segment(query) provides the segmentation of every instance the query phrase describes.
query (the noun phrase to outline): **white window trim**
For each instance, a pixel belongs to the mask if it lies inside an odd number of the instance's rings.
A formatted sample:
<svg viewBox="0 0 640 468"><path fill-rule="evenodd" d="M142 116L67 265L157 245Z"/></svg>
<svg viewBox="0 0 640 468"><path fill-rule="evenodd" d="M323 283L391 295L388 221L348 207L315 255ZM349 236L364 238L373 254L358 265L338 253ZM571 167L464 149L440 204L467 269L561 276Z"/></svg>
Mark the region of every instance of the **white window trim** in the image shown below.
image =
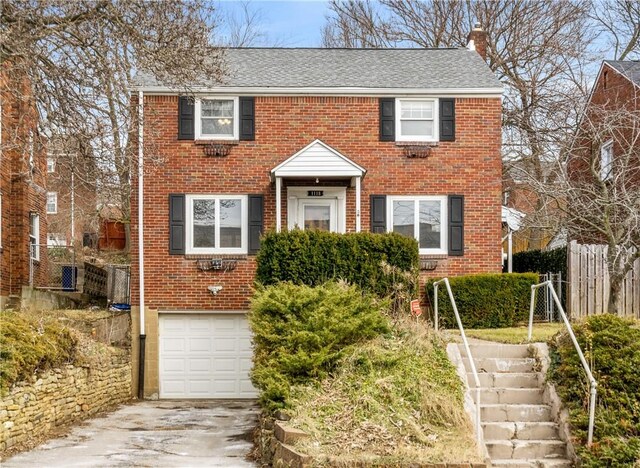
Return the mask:
<svg viewBox="0 0 640 468"><path fill-rule="evenodd" d="M600 176L601 180L606 181L612 177L613 161L613 140L609 140L601 146L600 153ZM603 157L605 152L609 152L609 160L607 165L604 164Z"/></svg>
<svg viewBox="0 0 640 468"><path fill-rule="evenodd" d="M186 230L185 235L186 247L185 254L248 254L248 219L247 215L248 205L248 199L246 195L231 194L213 195L195 195L191 194L185 196L186 202ZM219 213L219 199L236 199L241 200L241 248L199 248L193 247L193 200L203 200L201 199L216 200L216 213ZM218 217L216 217L215 234L216 244L219 245L220 239L220 225Z"/></svg>
<svg viewBox="0 0 640 468"><path fill-rule="evenodd" d="M414 222L414 237L419 243L419 201L439 201L441 209L441 223L440 240L441 248L437 249L433 248L419 248L419 253L423 255L436 254L448 254L448 239L447 235L448 227L448 216L447 196L387 196L387 232L393 232L393 201L415 201Z"/></svg>
<svg viewBox="0 0 640 468"><path fill-rule="evenodd" d="M58 210L58 207L57 192L47 192L46 213L49 214L57 214ZM54 206L54 210L50 211L49 208L49 197L52 197Z"/></svg>
<svg viewBox="0 0 640 468"><path fill-rule="evenodd" d="M47 159L47 173L55 173L56 167L56 160L54 157L50 156L48 156Z"/></svg>
<svg viewBox="0 0 640 468"><path fill-rule="evenodd" d="M40 259L39 239L40 237L40 218L39 214L33 212L29 214L29 233L30 247L30 257L32 260L39 261ZM35 218L34 228L34 232L31 234L31 228L32 218ZM36 242L31 242L33 238ZM33 247L35 244L35 250Z"/></svg>
<svg viewBox="0 0 640 468"><path fill-rule="evenodd" d="M414 141L437 142L439 139L439 100L436 98L395 98L395 127L396 141ZM401 103L406 101L426 101L433 102L433 133L432 137L411 135L409 136L405 136L401 134ZM408 120L429 120L427 119L405 119Z"/></svg>
<svg viewBox="0 0 640 468"><path fill-rule="evenodd" d="M195 105L194 112L195 120L194 124L195 130L195 140L239 140L239 97L215 96L205 96L195 99ZM202 135L201 110L201 104L203 99L219 100L233 101L234 105L233 120L234 118L233 131L233 135Z"/></svg>

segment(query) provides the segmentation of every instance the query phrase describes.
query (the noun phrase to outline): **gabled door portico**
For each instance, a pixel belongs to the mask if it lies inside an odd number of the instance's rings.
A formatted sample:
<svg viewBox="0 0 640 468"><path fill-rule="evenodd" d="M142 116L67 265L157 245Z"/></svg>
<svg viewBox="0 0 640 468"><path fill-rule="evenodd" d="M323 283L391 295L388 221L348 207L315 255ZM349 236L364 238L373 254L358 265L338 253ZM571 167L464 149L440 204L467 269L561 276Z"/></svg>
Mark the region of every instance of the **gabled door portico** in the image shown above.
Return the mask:
<svg viewBox="0 0 640 468"><path fill-rule="evenodd" d="M271 175L276 187L276 231L280 233L282 226L282 179L305 179L326 180L349 179L351 187L355 187L355 232L361 231L361 181L367 171L334 149L319 140L316 140L271 170ZM287 191L288 228L317 229L335 232L346 232L346 187L338 187L313 186L314 187L289 187Z"/></svg>

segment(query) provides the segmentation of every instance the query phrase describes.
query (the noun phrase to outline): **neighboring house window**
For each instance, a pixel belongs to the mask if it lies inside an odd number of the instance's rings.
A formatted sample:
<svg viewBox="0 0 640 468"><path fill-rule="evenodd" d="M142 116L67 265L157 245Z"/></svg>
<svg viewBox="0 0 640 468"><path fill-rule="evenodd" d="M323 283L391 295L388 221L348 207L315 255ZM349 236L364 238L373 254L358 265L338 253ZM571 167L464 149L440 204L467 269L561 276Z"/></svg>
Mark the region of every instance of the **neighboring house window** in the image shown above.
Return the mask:
<svg viewBox="0 0 640 468"><path fill-rule="evenodd" d="M30 258L37 261L40 259L39 244L38 246L39 241L40 219L39 215L36 213L30 213L30 228L29 232L30 252Z"/></svg>
<svg viewBox="0 0 640 468"><path fill-rule="evenodd" d="M195 112L196 118L195 127L196 139L226 139L233 140L238 139L238 98L202 98L195 101Z"/></svg>
<svg viewBox="0 0 640 468"><path fill-rule="evenodd" d="M35 170L35 144L34 135L32 131L29 131L28 138L29 165L29 167L31 174L33 174Z"/></svg>
<svg viewBox="0 0 640 468"><path fill-rule="evenodd" d="M50 246L66 246L66 239L64 235L60 234L52 233L48 233L47 238L47 245Z"/></svg>
<svg viewBox="0 0 640 468"><path fill-rule="evenodd" d="M54 173L55 171L56 163L55 158L51 157L48 157L47 160L47 172L50 173Z"/></svg>
<svg viewBox="0 0 640 468"><path fill-rule="evenodd" d="M396 99L396 140L401 141L437 141L438 137L438 108L436 99L414 99Z"/></svg>
<svg viewBox="0 0 640 468"><path fill-rule="evenodd" d="M247 196L231 195L186 195L186 203L186 253L247 253L247 248Z"/></svg>
<svg viewBox="0 0 640 468"><path fill-rule="evenodd" d="M612 172L613 154L613 141L611 140L602 145L600 153L600 174L601 180L608 180L611 176Z"/></svg>
<svg viewBox="0 0 640 468"><path fill-rule="evenodd" d="M387 198L388 202L387 212L389 217L387 224L391 230L407 237L413 237L418 241L420 254L448 254L446 241L447 229L446 219L447 197L439 196L396 196Z"/></svg>
<svg viewBox="0 0 640 468"><path fill-rule="evenodd" d="M57 212L57 193L55 192L48 192L47 195L47 201L46 210L47 214L56 214Z"/></svg>

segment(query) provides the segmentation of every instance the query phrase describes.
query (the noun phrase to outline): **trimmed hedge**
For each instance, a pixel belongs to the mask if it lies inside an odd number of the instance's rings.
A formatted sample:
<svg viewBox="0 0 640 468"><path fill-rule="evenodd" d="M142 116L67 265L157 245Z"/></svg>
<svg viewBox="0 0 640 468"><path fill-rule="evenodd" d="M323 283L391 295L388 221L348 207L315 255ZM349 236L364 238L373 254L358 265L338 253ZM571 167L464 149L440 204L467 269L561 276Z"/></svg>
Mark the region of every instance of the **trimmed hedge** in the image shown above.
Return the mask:
<svg viewBox="0 0 640 468"><path fill-rule="evenodd" d="M563 278L566 278L567 272L567 247L561 247L549 251L535 250L520 252L513 255L513 272L523 273L527 272L548 273L554 273L561 272Z"/></svg>
<svg viewBox="0 0 640 468"><path fill-rule="evenodd" d="M538 282L538 275L534 273L515 273L513 274L481 274L455 277L450 279L451 288L463 323L465 328L498 328L511 327L528 319L530 300L531 285ZM456 328L457 325L445 285L441 284L438 293L439 315L440 326L444 328ZM433 283L436 279L431 279L426 284L426 290L429 301L433 305Z"/></svg>
<svg viewBox="0 0 640 468"><path fill-rule="evenodd" d="M270 232L263 237L257 260L256 281L263 285L271 285L283 281L312 286L320 285L330 280L342 280L382 297L392 294L398 278L382 268L383 262L402 272L411 272L417 274L419 263L418 245L416 241L394 233L381 234L359 233L340 234L321 231L304 231L296 229L291 231L278 233ZM414 283L411 293L416 294L417 282Z"/></svg>
<svg viewBox="0 0 640 468"><path fill-rule="evenodd" d="M257 290L252 299L249 320L253 333L254 350L253 369L251 373L252 382L261 391L260 402L265 409L273 411L279 408L287 407L292 385L303 384L326 377L350 345L368 340L389 331L388 321L382 313L388 308L388 301L379 299L369 294L363 294L357 287L340 283L330 282L316 287L284 283Z"/></svg>
<svg viewBox="0 0 640 468"><path fill-rule="evenodd" d="M597 402L595 418L594 443L590 449L586 447L588 427L589 384L576 351L567 332L563 331L554 337L551 348L552 365L548 376L556 385L559 395L569 410L572 435L578 441L574 445L584 467L599 467L603 466L628 467L640 465L640 372L640 329L636 323L608 314L588 317L585 321L574 324L573 328L577 339L586 356L598 385Z"/></svg>

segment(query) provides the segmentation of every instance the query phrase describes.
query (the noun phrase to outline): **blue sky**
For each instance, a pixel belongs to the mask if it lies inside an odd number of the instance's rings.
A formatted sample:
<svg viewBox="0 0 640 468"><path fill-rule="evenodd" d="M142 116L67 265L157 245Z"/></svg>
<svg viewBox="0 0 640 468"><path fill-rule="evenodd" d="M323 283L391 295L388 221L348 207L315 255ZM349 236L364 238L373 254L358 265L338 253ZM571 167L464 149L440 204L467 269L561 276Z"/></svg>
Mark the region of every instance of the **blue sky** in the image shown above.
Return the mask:
<svg viewBox="0 0 640 468"><path fill-rule="evenodd" d="M249 2L249 7L253 10L258 10L261 18L261 28L266 36L265 42L257 45L264 46L276 45L286 47L316 47L321 46L321 31L325 21L325 15L328 11L327 1L311 0L283 1L277 0L269 0L257 1ZM243 6L241 2L230 0L221 0L218 5L220 13L229 12L239 14Z"/></svg>

